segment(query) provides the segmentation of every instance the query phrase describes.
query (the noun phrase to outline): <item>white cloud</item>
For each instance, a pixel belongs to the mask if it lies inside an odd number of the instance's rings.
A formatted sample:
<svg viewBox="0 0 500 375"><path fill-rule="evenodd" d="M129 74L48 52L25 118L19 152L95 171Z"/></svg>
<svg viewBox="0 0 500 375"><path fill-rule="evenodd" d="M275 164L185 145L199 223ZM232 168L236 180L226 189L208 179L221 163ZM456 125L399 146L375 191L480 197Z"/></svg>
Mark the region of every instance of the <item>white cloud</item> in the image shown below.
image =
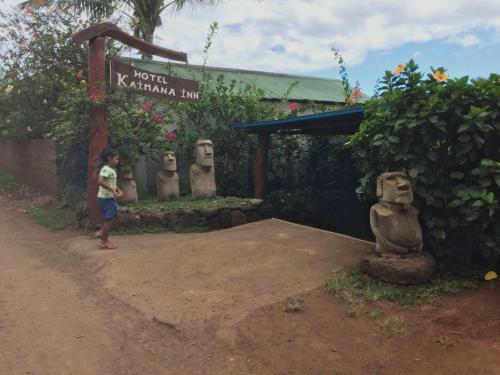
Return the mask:
<svg viewBox="0 0 500 375"><path fill-rule="evenodd" d="M341 50L348 65L354 66L363 62L369 52L386 52L408 43L436 41L455 43L465 47L481 43L478 35L494 35L500 33L500 0L479 0L472 2L468 0L424 0L404 2L393 0L267 0L263 1L249 0L226 0L223 5L213 8L187 9L175 16L167 14L163 16L164 26L157 31L162 45L187 52L191 63L198 63L202 61L201 53L208 28L212 21L218 21L220 29L209 53L209 65L235 67L258 70L294 72L307 72L332 68L334 64L331 47L335 46Z"/></svg>
<svg viewBox="0 0 500 375"><path fill-rule="evenodd" d="M157 32L157 43L166 47L187 52L191 63L198 64L203 61L202 50L210 22L217 21L220 27L209 53L209 65L281 72L293 72L298 73L329 69L336 66L330 49L334 46L340 49L348 65L353 66L361 64L369 52L389 53L394 49L408 43L432 41L454 43L464 48L485 42L500 43L500 0L421 0L417 1L371 0L225 0L222 5L212 8L188 7L179 14L172 15L167 12L162 15L163 25ZM21 0L0 0L0 9L5 9L7 5L16 4Z"/></svg>

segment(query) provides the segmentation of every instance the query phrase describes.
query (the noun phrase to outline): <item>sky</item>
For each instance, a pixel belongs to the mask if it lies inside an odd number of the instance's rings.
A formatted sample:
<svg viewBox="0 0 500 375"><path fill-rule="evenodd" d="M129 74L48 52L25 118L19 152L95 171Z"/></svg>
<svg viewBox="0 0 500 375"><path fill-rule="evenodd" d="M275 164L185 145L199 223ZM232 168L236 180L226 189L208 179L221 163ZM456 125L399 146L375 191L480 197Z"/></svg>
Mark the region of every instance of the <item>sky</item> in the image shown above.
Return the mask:
<svg viewBox="0 0 500 375"><path fill-rule="evenodd" d="M187 7L177 15L166 11L162 17L163 26L157 30L155 43L165 47L187 52L190 63L201 64L203 60L203 49L210 24L218 21L219 29L208 54L208 65L292 74L339 78L338 66L331 51L332 47L339 49L345 59L350 82L359 81L364 93L371 94L378 78L383 76L385 70L393 70L397 65L414 59L424 72L429 72L431 67L444 67L452 77L468 75L472 78L488 75L492 72L500 73L500 0L413 0L409 1L383 0L226 0L214 7ZM18 2L14 0L0 1L0 9L4 10Z"/></svg>

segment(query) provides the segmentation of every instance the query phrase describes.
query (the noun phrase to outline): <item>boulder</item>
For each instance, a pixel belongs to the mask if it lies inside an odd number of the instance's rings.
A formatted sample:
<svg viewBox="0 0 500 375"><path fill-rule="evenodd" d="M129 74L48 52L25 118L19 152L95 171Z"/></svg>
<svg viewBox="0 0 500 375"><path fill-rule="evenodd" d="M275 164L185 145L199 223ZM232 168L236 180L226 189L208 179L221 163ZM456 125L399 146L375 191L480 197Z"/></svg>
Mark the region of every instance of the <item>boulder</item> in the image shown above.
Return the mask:
<svg viewBox="0 0 500 375"><path fill-rule="evenodd" d="M125 228L134 226L138 225L141 221L141 220L140 216L136 213L132 212L122 212L117 215L117 216L114 223L114 227L117 228Z"/></svg>
<svg viewBox="0 0 500 375"><path fill-rule="evenodd" d="M199 225L199 216L194 210L190 209L186 209L185 211L184 209L184 214L178 217L178 225L184 227L194 227Z"/></svg>
<svg viewBox="0 0 500 375"><path fill-rule="evenodd" d="M219 210L219 214L220 226L223 228L227 228L231 227L232 223L232 217L231 210L226 208Z"/></svg>
<svg viewBox="0 0 500 375"><path fill-rule="evenodd" d="M164 224L164 214L160 212L145 212L140 214L140 216L144 224L148 225L157 226L163 226Z"/></svg>
<svg viewBox="0 0 500 375"><path fill-rule="evenodd" d="M436 261L431 255L425 254L420 254L410 255L403 257L397 255L387 254L381 255L373 254L364 258L361 262L360 267L363 272L374 278L382 280L387 282L405 285L409 285L420 284L429 281L434 275L436 271Z"/></svg>
<svg viewBox="0 0 500 375"><path fill-rule="evenodd" d="M164 222L167 227L173 227L177 225L178 217L176 213L174 212L166 212L164 215Z"/></svg>
<svg viewBox="0 0 500 375"><path fill-rule="evenodd" d="M199 211L201 216L207 218L211 218L217 215L218 213L218 209L216 208L200 208Z"/></svg>
<svg viewBox="0 0 500 375"><path fill-rule="evenodd" d="M245 215L239 210L234 210L232 211L231 212L231 225L232 227L242 225L247 223L247 219Z"/></svg>
<svg viewBox="0 0 500 375"><path fill-rule="evenodd" d="M258 206L262 205L263 201L262 199L254 198L250 199L249 198L249 203L254 206Z"/></svg>
<svg viewBox="0 0 500 375"><path fill-rule="evenodd" d="M258 211L264 219L267 219L272 217L274 212L274 209L272 205L270 204L264 204L260 206L259 205Z"/></svg>

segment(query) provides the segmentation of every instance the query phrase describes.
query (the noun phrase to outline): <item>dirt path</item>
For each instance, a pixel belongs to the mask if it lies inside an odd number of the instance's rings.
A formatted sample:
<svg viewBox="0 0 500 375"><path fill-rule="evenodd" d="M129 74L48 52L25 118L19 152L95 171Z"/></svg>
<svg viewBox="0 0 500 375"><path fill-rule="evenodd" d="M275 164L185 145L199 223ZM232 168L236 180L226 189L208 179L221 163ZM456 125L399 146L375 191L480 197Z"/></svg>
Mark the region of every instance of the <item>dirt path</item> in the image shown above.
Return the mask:
<svg viewBox="0 0 500 375"><path fill-rule="evenodd" d="M9 201L0 195L0 374L93 374L200 374L219 370L223 373L232 373L231 366L214 365L202 337L186 337L169 327L152 321L132 307L108 293L95 275L97 264L76 253L68 253L61 244L74 234L49 232L33 223L23 212L18 202Z"/></svg>
<svg viewBox="0 0 500 375"><path fill-rule="evenodd" d="M356 319L348 314L348 304L318 288L331 273L355 264L367 245L345 237L313 230L302 230L273 221L257 224L248 231L243 227L207 234L129 236L116 238L120 251L103 253L95 250L95 242L76 232L51 232L35 224L23 211L22 202L9 200L0 195L0 374L143 375L279 375L348 375L371 374L384 375L457 374L500 375L500 289L490 290L485 288L442 299L442 305L403 309L389 303L378 303L366 307L366 312ZM377 311L383 318L400 317L407 325L407 336L387 336L373 315ZM286 296L301 294L306 304L300 313L285 313L283 307ZM270 245L263 247L259 239ZM207 248L209 242L218 245Z"/></svg>

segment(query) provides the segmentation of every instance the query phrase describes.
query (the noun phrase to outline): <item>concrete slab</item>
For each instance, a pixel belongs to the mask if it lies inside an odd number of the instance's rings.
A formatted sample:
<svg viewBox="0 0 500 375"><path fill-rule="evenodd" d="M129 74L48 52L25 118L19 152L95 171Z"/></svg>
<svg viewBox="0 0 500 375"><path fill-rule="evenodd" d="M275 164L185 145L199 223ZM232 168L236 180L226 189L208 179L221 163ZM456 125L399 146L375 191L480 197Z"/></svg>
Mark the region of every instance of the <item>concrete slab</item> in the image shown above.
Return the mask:
<svg viewBox="0 0 500 375"><path fill-rule="evenodd" d="M219 329L233 326L250 312L262 307L321 286L332 273L348 270L358 265L360 258L373 249L373 243L321 230L274 219L271 219L224 230L205 233L181 234L157 234L116 236L112 239L120 248L116 250L101 251L97 249L98 242L87 238L77 238L68 244L71 250L85 253L94 261L105 286L109 291L149 316L182 329L195 329L214 325Z"/></svg>

